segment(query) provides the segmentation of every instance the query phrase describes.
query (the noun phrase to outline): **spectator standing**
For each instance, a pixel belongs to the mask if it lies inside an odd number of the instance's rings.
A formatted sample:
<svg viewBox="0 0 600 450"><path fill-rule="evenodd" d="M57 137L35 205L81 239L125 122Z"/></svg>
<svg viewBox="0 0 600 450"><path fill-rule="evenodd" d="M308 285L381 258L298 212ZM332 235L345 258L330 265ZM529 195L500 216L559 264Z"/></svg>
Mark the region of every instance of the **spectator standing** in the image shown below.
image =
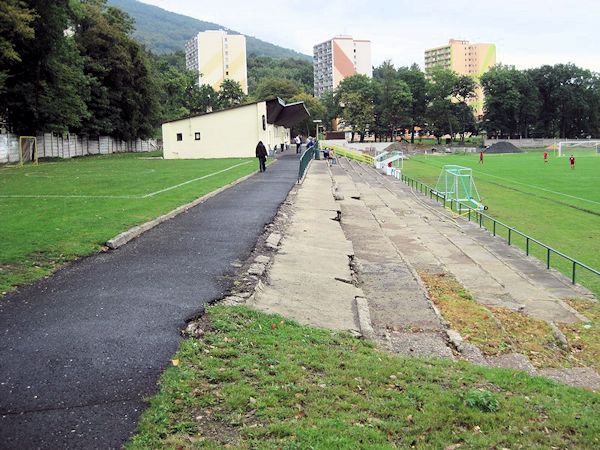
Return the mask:
<svg viewBox="0 0 600 450"><path fill-rule="evenodd" d="M300 153L301 139L299 135L297 135L294 140L294 141L296 145L296 152L297 154Z"/></svg>
<svg viewBox="0 0 600 450"><path fill-rule="evenodd" d="M267 151L262 141L259 141L256 147L256 156L259 160L259 170L260 172L264 172L266 171L266 167Z"/></svg>

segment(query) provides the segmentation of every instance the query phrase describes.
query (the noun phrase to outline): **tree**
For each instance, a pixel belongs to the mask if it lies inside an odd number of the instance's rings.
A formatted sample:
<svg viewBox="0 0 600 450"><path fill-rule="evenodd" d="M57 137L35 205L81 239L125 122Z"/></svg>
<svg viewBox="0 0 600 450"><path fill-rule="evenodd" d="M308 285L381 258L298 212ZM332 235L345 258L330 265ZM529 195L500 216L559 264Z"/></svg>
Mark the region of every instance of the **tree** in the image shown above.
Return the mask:
<svg viewBox="0 0 600 450"><path fill-rule="evenodd" d="M341 116L341 109L333 91L327 91L321 96L320 101L325 111L323 118L326 129L329 129L337 118Z"/></svg>
<svg viewBox="0 0 600 450"><path fill-rule="evenodd" d="M239 82L229 79L225 79L221 85L218 95L218 103L220 108L227 108L232 106L241 104L245 97L244 93Z"/></svg>
<svg viewBox="0 0 600 450"><path fill-rule="evenodd" d="M150 64L149 59L144 49L127 34L133 30L133 22L126 14L116 8L106 6L106 0L89 0L82 3L83 14L76 31L76 36L80 51L85 57L85 71L92 79L91 97L87 107L92 114L82 125L82 131L90 135L108 134L125 140L149 137L158 123L159 113L159 106L157 76Z"/></svg>
<svg viewBox="0 0 600 450"><path fill-rule="evenodd" d="M289 99L292 102L304 102L305 105L311 116L309 117L294 127L298 129L301 133L314 136L316 135L316 126L313 120L318 119L325 121L326 114L326 110L319 99L309 94L303 92Z"/></svg>
<svg viewBox="0 0 600 450"><path fill-rule="evenodd" d="M355 132L359 132L360 136L360 141L363 142L366 132L370 125L374 123L374 105L375 87L371 79L365 75L359 74L344 78L338 86L336 93L342 112L342 117L345 123L352 128L352 141L354 141Z"/></svg>
<svg viewBox="0 0 600 450"><path fill-rule="evenodd" d="M450 70L437 67L430 71L429 96L430 102L427 112L429 126L440 141L441 135L448 134L454 139L455 134L459 133L461 137L461 142L464 142L465 134L470 131L474 131L474 121L472 111L468 103L475 95L476 82L472 77L465 75L459 75ZM466 112L471 111L470 115Z"/></svg>
<svg viewBox="0 0 600 450"><path fill-rule="evenodd" d="M413 101L412 94L408 86L405 82L398 79L398 73L390 61L385 61L382 65L375 69L374 74L375 98L375 117L374 119L377 133L385 132L393 140L397 129L406 127L410 122L410 115Z"/></svg>
<svg viewBox="0 0 600 450"><path fill-rule="evenodd" d="M32 24L37 15L20 0L5 0L0 3L0 95L4 90L5 83L9 75L9 67L22 61L19 51L25 44L33 39L35 35L35 31Z"/></svg>
<svg viewBox="0 0 600 450"><path fill-rule="evenodd" d="M280 97L286 102L295 96L301 93L302 91L298 83L292 80L271 78L268 78L260 82L256 89L255 96L255 101L260 101L276 97Z"/></svg>
<svg viewBox="0 0 600 450"><path fill-rule="evenodd" d="M301 90L311 93L313 90L313 67L311 62L306 60L291 58L275 58L253 54L249 54L247 59L248 89L251 96L255 96L258 85L264 80L269 79L285 79L295 81L299 86Z"/></svg>
<svg viewBox="0 0 600 450"><path fill-rule="evenodd" d="M554 66L546 65L536 69L530 69L528 73L539 92L541 104L540 112L535 132L546 137L573 138L584 137L592 134L598 129L596 96L597 76L572 64L558 64Z"/></svg>
<svg viewBox="0 0 600 450"><path fill-rule="evenodd" d="M487 72L481 77L481 84L485 93L484 114L484 123L488 133L497 136L521 136L528 137L537 115L539 108L539 95L528 73L516 70L513 66L497 65Z"/></svg>
<svg viewBox="0 0 600 450"><path fill-rule="evenodd" d="M74 45L68 31L72 29L75 19L74 11L69 0L59 0L51 2L43 0L28 0L26 9L35 13L35 19L30 22L36 36L36 40L19 39L12 41L12 50L22 61L9 67L8 77L5 76L5 88L0 101L7 109L7 119L11 130L21 134L32 134L43 130L64 131L71 128L77 128L88 115L85 100L88 94L89 78L84 74L81 56Z"/></svg>
<svg viewBox="0 0 600 450"><path fill-rule="evenodd" d="M414 143L415 131L416 127L425 128L426 114L428 102L428 82L424 74L417 64L413 64L410 68L402 67L398 69L398 79L405 82L410 90L412 96L412 100L410 114L409 126L411 133L411 143Z"/></svg>

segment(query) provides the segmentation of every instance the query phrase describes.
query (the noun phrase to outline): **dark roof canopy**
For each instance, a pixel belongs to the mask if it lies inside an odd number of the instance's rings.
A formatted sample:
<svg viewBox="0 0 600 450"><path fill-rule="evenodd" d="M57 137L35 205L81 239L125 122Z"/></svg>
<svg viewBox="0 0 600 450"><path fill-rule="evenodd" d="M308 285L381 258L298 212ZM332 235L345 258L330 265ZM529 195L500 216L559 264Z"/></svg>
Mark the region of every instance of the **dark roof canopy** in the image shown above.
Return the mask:
<svg viewBox="0 0 600 450"><path fill-rule="evenodd" d="M265 100L267 112L267 123L290 128L310 116L304 102L298 102L287 104L280 98L276 97L271 99ZM243 107L249 106L250 104L237 105L221 110L199 114L164 122L168 123L180 121L211 114L221 113L226 111ZM256 101L254 104L261 103Z"/></svg>
<svg viewBox="0 0 600 450"><path fill-rule="evenodd" d="M280 98L276 98L274 99L266 100L267 116L267 123L290 128L307 118L311 116L303 102L299 102L287 104Z"/></svg>

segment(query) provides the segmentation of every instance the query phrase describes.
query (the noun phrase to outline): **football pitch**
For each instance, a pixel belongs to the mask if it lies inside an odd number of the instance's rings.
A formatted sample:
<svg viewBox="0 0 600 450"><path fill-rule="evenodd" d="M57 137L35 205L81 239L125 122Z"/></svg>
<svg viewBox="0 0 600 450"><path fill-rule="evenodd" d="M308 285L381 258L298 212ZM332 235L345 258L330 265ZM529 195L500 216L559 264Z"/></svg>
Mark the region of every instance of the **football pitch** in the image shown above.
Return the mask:
<svg viewBox="0 0 600 450"><path fill-rule="evenodd" d="M76 158L71 160L42 162L38 165L0 167L0 294L13 288L17 285L30 282L46 275L62 263L98 251L107 240L131 227L148 221L257 170L255 158L192 160L162 160L157 154L135 153Z"/></svg>
<svg viewBox="0 0 600 450"><path fill-rule="evenodd" d="M454 164L472 168L475 182L483 203L489 208L486 213L498 220L595 269L600 271L600 156L577 156L574 170L570 168L568 157L556 157L551 151L548 163L544 163L542 151L530 151L522 154L485 154L483 164L479 164L479 153L455 155L421 155L412 157L404 163L404 175L434 187L443 165ZM600 295L600 277L578 268L576 273L577 281ZM552 255L551 259L552 265L570 277L572 265L558 256ZM533 244L530 252L542 260L546 261L546 251ZM513 243L524 248L526 239L513 236ZM506 235L505 231L498 234Z"/></svg>

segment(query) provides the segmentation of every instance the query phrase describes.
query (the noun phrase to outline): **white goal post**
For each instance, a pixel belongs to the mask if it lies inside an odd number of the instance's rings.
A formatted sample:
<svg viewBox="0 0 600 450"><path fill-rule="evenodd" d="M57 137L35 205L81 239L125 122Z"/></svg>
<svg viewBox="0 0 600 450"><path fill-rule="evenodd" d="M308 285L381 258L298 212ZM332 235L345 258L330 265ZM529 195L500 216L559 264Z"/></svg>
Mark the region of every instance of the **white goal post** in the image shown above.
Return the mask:
<svg viewBox="0 0 600 450"><path fill-rule="evenodd" d="M571 141L563 141L558 143L558 156L568 156L571 154L575 154L577 156L596 156L600 154L600 140L573 140Z"/></svg>

